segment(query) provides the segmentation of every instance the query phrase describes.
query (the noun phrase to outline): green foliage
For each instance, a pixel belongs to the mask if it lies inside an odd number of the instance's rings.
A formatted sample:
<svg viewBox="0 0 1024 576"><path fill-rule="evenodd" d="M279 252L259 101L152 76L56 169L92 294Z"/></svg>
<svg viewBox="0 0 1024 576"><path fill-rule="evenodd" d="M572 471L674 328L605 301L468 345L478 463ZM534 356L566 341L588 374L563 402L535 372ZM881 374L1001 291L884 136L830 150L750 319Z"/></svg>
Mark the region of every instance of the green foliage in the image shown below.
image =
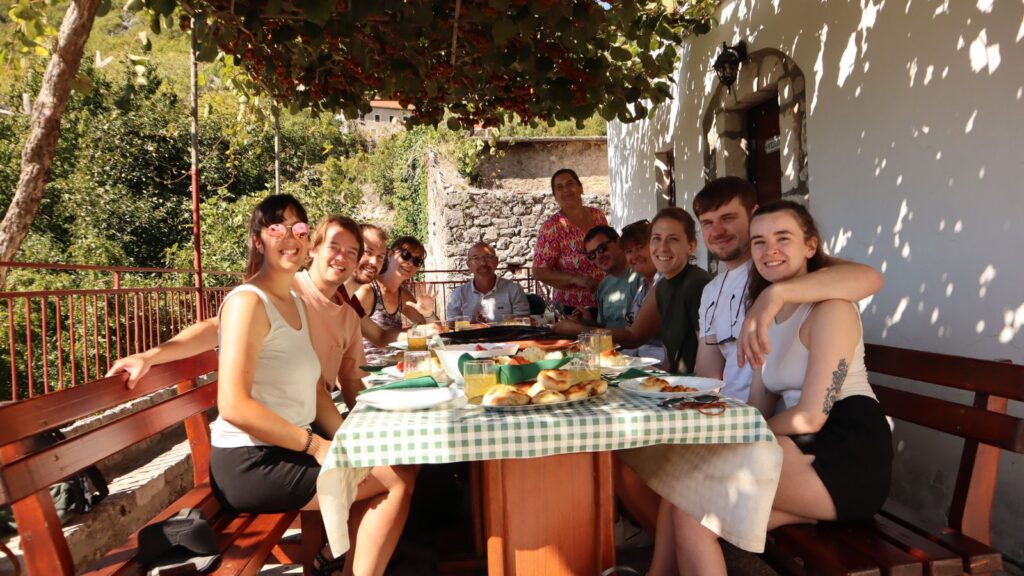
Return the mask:
<svg viewBox="0 0 1024 576"><path fill-rule="evenodd" d="M667 99L677 56L674 45L682 41L684 32L700 33L709 30L717 4L716 0L626 1L603 4L589 0L510 0L463 4L457 16L450 1L387 3L356 2L339 3L281 0L276 2L195 0L188 5L205 16L195 30L202 45L216 45L239 59L251 78L264 90L293 107L344 111L349 118L369 110L368 100L376 96L416 104L411 123L436 124L446 118L450 129L500 125L504 113L513 112L528 120L583 120L597 114L630 122L647 116L649 102L655 106ZM164 0L144 0L150 9Z"/></svg>

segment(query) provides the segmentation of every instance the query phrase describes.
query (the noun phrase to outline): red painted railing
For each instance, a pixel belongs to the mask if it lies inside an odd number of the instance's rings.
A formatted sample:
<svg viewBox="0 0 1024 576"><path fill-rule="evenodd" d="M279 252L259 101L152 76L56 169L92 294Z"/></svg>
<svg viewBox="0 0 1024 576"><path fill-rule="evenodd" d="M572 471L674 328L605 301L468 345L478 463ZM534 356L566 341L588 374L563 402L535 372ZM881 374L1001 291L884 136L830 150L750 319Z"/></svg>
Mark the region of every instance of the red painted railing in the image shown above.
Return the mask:
<svg viewBox="0 0 1024 576"><path fill-rule="evenodd" d="M224 296L240 278L240 274L204 271L204 275L231 285L216 287L206 282L200 294L189 279L196 271L186 269L112 267L61 264L0 262L0 266L12 267L9 283L19 283L16 270L33 270L32 289L0 292L0 401L24 399L101 378L117 358L144 350L165 340L199 319L215 315ZM420 273L422 280L413 287L428 286L435 296L437 313L443 320L448 299L453 289L470 278L467 270L433 270ZM499 275L521 283L527 292L547 294L532 276L531 268L499 269ZM74 289L49 289L53 286L88 286ZM9 384L4 386L5 375L9 375Z"/></svg>
<svg viewBox="0 0 1024 576"><path fill-rule="evenodd" d="M200 318L213 315L230 286L204 288L201 293L186 283L195 270L183 269L112 267L80 265L0 262L0 266L35 271L31 286L39 289L0 292L0 400L20 400L101 378L115 359L156 345ZM219 276L233 285L240 274L205 271L208 276ZM48 289L52 286L89 286L75 289ZM9 385L3 386L4 374L9 374ZM9 282L18 282L13 269Z"/></svg>

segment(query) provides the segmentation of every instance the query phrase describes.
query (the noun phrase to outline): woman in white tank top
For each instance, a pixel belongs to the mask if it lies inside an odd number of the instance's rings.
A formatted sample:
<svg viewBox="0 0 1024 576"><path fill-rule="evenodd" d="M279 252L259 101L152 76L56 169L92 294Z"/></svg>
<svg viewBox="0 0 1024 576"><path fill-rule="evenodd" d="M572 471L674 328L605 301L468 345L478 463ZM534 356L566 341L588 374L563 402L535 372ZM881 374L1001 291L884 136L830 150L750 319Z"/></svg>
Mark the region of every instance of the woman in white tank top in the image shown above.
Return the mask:
<svg viewBox="0 0 1024 576"><path fill-rule="evenodd" d="M218 398L218 417L211 426L211 483L218 498L233 509L248 512L281 512L309 506L315 495L316 479L330 442L312 431L312 425L327 415L326 407L337 415L329 396L319 392L320 364L311 344L305 307L291 288L295 274L305 262L309 250L307 216L300 203L289 195L269 196L256 207L250 220L246 280L226 297L220 312L220 338ZM336 428L341 419L333 417L320 429Z"/></svg>
<svg viewBox="0 0 1024 576"><path fill-rule="evenodd" d="M785 304L769 330L771 350L760 370L755 369L748 403L761 411L783 450L782 470L768 525L769 530L782 525L823 521L853 522L870 518L883 504L888 494L892 455L891 430L869 386L864 365L862 328L857 308L848 301L828 300L814 304ZM792 279L823 267L824 259L820 233L805 207L789 201L776 201L757 209L751 221L751 255L754 263L747 295L751 302L771 283ZM687 514L673 507L668 522L659 519L658 540L650 574L727 574L717 536ZM781 398L784 407L776 409Z"/></svg>

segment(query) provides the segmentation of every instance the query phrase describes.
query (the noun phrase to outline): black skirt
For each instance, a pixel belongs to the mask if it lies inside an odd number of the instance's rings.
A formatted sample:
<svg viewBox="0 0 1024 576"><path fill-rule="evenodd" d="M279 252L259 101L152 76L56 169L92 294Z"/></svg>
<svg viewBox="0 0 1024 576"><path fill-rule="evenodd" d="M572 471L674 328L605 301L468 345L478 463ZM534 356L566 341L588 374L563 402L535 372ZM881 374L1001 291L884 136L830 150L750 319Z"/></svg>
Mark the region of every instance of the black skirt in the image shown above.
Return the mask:
<svg viewBox="0 0 1024 576"><path fill-rule="evenodd" d="M215 495L221 503L239 512L272 513L299 510L311 501L316 492L316 482L321 468L314 457L304 453L275 446L247 446L232 448L212 447L210 466L211 487Z"/></svg>
<svg viewBox="0 0 1024 576"><path fill-rule="evenodd" d="M796 435L790 437L803 453L816 456L812 465L829 493L836 509L838 522L856 522L869 519L881 508L888 496L891 474L893 453L891 429L877 401L867 396L858 395L845 398L835 403L822 429L814 434Z"/></svg>

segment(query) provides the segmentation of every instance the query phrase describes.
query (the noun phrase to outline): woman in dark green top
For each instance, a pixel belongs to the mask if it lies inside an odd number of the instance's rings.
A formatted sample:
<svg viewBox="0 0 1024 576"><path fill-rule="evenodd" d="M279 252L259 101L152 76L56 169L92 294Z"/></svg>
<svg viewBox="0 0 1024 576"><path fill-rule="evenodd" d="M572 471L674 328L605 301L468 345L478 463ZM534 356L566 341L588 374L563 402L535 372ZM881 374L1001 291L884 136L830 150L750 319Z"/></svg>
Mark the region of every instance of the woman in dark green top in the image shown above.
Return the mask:
<svg viewBox="0 0 1024 576"><path fill-rule="evenodd" d="M654 265L665 278L657 284L655 294L658 311L661 318L660 336L666 348L665 368L671 372L680 373L689 373L693 371L698 345L699 320L698 315L702 291L711 278L706 271L690 263L696 248L696 226L692 217L683 208L669 207L658 212L651 224L650 250Z"/></svg>

